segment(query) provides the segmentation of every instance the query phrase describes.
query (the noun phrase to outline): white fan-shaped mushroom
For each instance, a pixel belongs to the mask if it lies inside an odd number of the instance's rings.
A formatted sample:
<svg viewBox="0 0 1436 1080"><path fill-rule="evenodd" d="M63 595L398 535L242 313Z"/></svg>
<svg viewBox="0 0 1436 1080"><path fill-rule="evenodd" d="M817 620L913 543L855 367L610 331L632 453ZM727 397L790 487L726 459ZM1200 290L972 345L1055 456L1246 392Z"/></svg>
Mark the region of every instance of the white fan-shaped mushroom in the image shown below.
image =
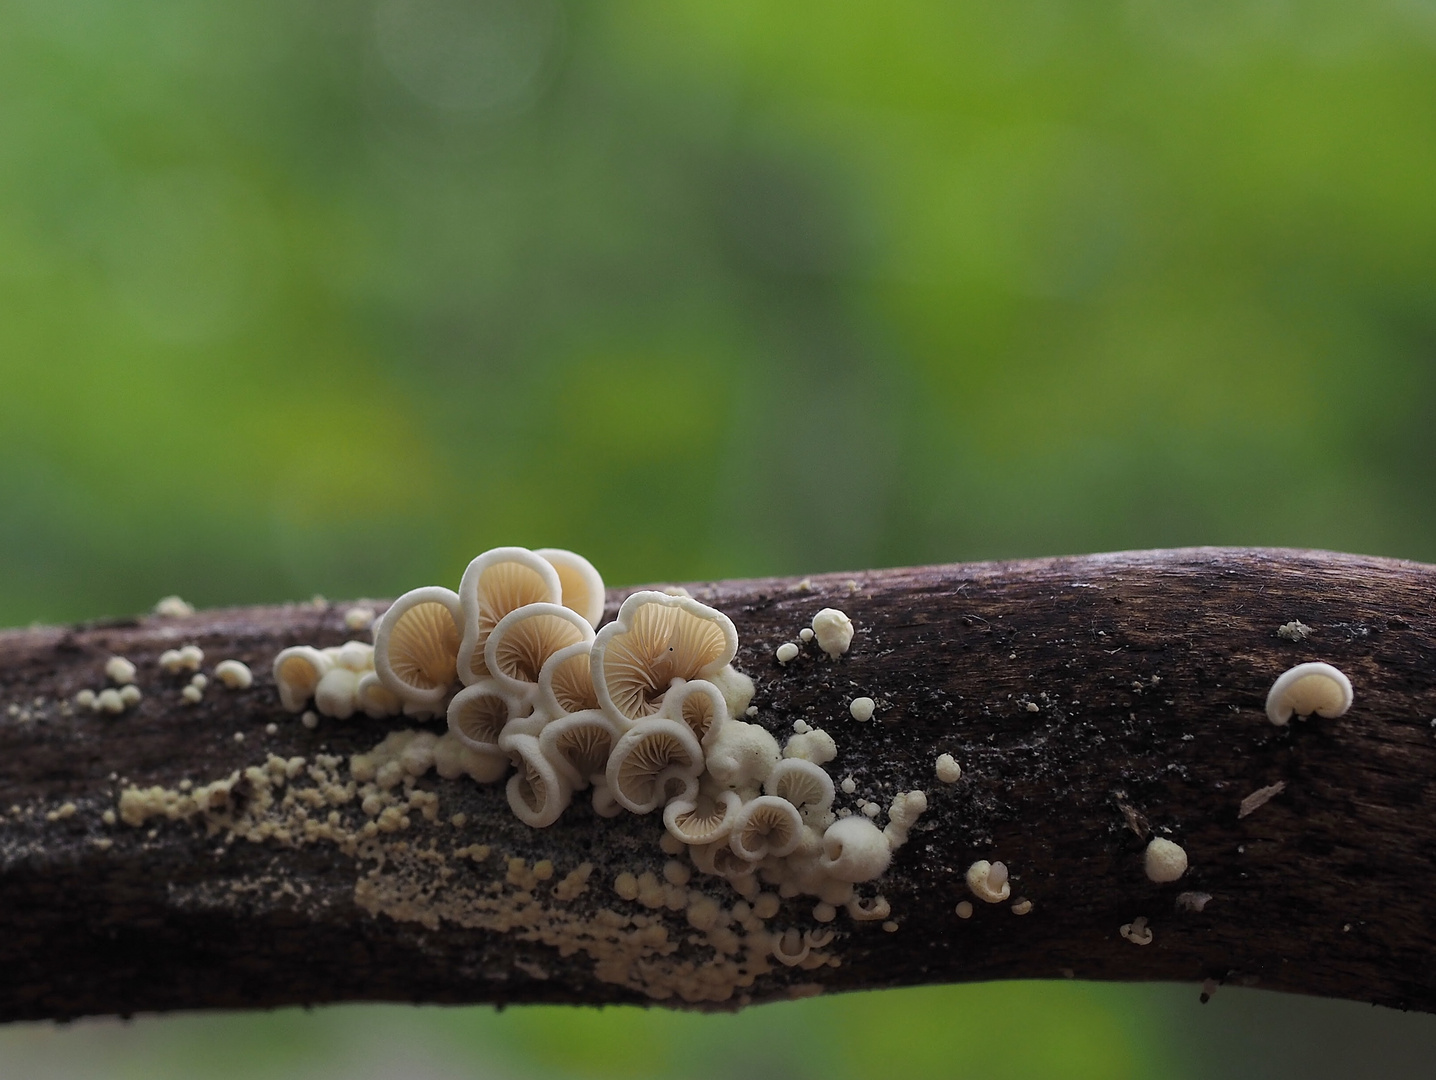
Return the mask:
<svg viewBox="0 0 1436 1080"><path fill-rule="evenodd" d="M511 808L519 819L532 827L546 827L554 823L570 803L572 792L571 787L541 750L538 739L531 735L509 735L502 738L502 748L514 761L517 769L506 784L506 794Z"/></svg>
<svg viewBox="0 0 1436 1080"><path fill-rule="evenodd" d="M538 706L554 716L600 708L594 690L590 665L591 642L583 641L559 650L550 656L541 670L538 681Z"/></svg>
<svg viewBox="0 0 1436 1080"><path fill-rule="evenodd" d="M828 773L815 763L799 758L787 758L774 765L764 785L764 793L785 799L794 805L805 818L819 818L829 810L834 797L834 786Z"/></svg>
<svg viewBox="0 0 1436 1080"><path fill-rule="evenodd" d="M405 702L420 706L434 706L444 699L455 681L455 664L459 648L462 613L457 595L447 588L431 586L409 591L395 601L380 619L375 630L374 669L383 683Z"/></svg>
<svg viewBox="0 0 1436 1080"><path fill-rule="evenodd" d="M273 666L273 673L283 707L294 714L303 712L323 676L333 665L333 661L320 650L310 646L293 646L283 650L276 656Z"/></svg>
<svg viewBox="0 0 1436 1080"><path fill-rule="evenodd" d="M662 715L684 722L700 742L704 741L711 730L729 719L726 700L717 686L705 680L697 679L674 685L665 697Z"/></svg>
<svg viewBox="0 0 1436 1080"><path fill-rule="evenodd" d="M500 753L499 740L508 721L524 714L525 707L521 698L509 692L495 680L487 679L464 688L458 692L450 703L447 711L449 728L462 743L474 749L490 753Z"/></svg>
<svg viewBox="0 0 1436 1080"><path fill-rule="evenodd" d="M799 845L803 835L803 825L796 807L785 799L764 795L748 801L740 809L733 823L729 838L729 845L734 854L749 862L756 862L768 857L781 857L790 853Z"/></svg>
<svg viewBox="0 0 1436 1080"><path fill-rule="evenodd" d="M558 575L552 564L533 552L521 547L502 547L489 550L473 559L465 570L459 590L462 605L464 630L457 664L459 678L467 685L489 676L485 658L485 648L489 634L506 615L526 605L536 603L561 604L562 589Z"/></svg>
<svg viewBox="0 0 1436 1080"><path fill-rule="evenodd" d="M596 709L564 715L544 725L539 736L541 750L575 790L582 790L596 779L604 780L608 758L620 736L611 720Z"/></svg>
<svg viewBox="0 0 1436 1080"><path fill-rule="evenodd" d="M665 825L670 835L688 845L707 845L722 841L729 835L742 803L738 795L731 791L721 791L712 796L701 792L694 798L676 799L668 803L664 810Z"/></svg>
<svg viewBox="0 0 1436 1080"><path fill-rule="evenodd" d="M618 803L635 813L646 814L677 797L691 798L697 790L699 774L704 770L702 749L686 725L666 718L650 717L633 725L616 743L607 763L606 781Z"/></svg>
<svg viewBox="0 0 1436 1080"><path fill-rule="evenodd" d="M823 852L818 863L828 875L838 880L855 883L873 880L882 876L891 862L892 850L883 833L866 817L855 815L837 821L828 827L823 836Z"/></svg>
<svg viewBox="0 0 1436 1080"><path fill-rule="evenodd" d="M371 670L360 675L355 694L356 704L370 719L380 719L398 715L402 708L402 700L381 682L376 672Z"/></svg>
<svg viewBox="0 0 1436 1080"><path fill-rule="evenodd" d="M580 614L560 605L536 602L519 608L502 617L488 635L484 651L484 663L493 678L515 693L527 693L535 689L545 663L556 653L571 646L590 644L594 636L593 629Z"/></svg>
<svg viewBox="0 0 1436 1080"><path fill-rule="evenodd" d="M1304 717L1314 714L1327 718L1338 718L1349 709L1353 701L1353 691L1349 680L1338 668L1323 662L1311 662L1298 665L1284 672L1273 684L1266 700L1266 712L1272 724L1286 726L1293 714Z"/></svg>
<svg viewBox="0 0 1436 1080"><path fill-rule="evenodd" d="M580 555L564 549L542 548L533 552L553 565L560 581L562 604L578 613L593 627L597 627L602 618L605 599L605 591L602 577L590 562Z"/></svg>
<svg viewBox="0 0 1436 1080"><path fill-rule="evenodd" d="M709 732L706 747L706 765L708 773L718 784L741 792L756 791L767 778L773 767L781 758L776 739L761 726L730 719Z"/></svg>
<svg viewBox="0 0 1436 1080"><path fill-rule="evenodd" d="M686 596L672 596L656 591L640 591L629 596L622 605L616 620L598 631L592 651L592 676L600 707L622 727L658 712L673 680L709 679L722 671L736 653L737 635L731 620L718 611Z"/></svg>

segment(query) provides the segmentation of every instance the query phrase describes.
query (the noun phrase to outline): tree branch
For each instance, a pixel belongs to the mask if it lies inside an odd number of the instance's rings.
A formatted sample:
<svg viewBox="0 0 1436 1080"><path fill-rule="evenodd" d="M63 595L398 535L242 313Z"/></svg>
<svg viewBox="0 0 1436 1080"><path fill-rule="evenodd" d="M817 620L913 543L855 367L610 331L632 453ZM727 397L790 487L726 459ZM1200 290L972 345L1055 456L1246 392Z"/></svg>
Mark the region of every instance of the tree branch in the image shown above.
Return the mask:
<svg viewBox="0 0 1436 1080"><path fill-rule="evenodd" d="M715 877L646 890L650 907L614 894L617 874L664 874L660 815L600 818L578 797L558 825L537 831L516 822L500 785L425 776L386 793L393 830L365 838L362 791L343 802L349 759L407 723L356 718L307 729L280 707L268 665L282 646L346 641L342 605L247 608L0 633L0 912L0 1019L347 1000L740 1003L824 991L1005 978L1217 980L1436 1011L1436 662L1436 566L1317 552L1197 549L689 585L692 595L727 612L739 630L738 666L756 679L758 721L783 739L798 719L831 732L840 752L829 773L857 784L840 806L922 787L931 805L877 887L892 907L889 920L815 922L812 898L787 899L765 923L740 907L727 937L683 908L705 891L732 917L737 895ZM1263 713L1266 690L1284 669L1310 658L1331 661L1351 678L1357 700L1347 716L1272 726ZM246 692L211 685L197 706L179 696L188 676L161 673L158 654L191 641L204 648L206 669L225 657L247 661L257 678ZM773 654L824 606L842 607L858 626L850 652L833 663L811 642L785 667ZM103 663L114 653L136 663L144 700L119 717L72 706L77 691L104 686ZM971 897L963 875L974 859L1003 860L1029 915ZM1153 885L1141 869L1148 831L1182 843L1192 866L1177 884ZM790 968L766 956L762 930L809 932L812 960ZM126 788L155 788L170 814L105 824ZM239 770L240 778L198 810L183 800ZM941 752L962 763L962 780L947 786L933 776ZM877 700L873 722L853 721L847 706L859 694ZM1154 938L1141 948L1118 931L1142 916ZM1242 799L1277 783L1285 789L1243 817ZM1312 629L1304 642L1277 636L1294 619ZM967 921L953 914L962 899L978 909ZM609 618L627 589L609 593Z"/></svg>

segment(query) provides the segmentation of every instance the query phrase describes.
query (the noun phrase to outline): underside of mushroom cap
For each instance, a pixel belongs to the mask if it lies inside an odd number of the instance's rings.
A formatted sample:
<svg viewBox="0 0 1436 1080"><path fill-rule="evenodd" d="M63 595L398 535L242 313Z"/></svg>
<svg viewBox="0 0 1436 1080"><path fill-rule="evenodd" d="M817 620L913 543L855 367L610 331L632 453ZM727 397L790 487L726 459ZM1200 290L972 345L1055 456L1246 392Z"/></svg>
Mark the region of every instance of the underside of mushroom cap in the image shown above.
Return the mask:
<svg viewBox="0 0 1436 1080"><path fill-rule="evenodd" d="M447 588L431 586L409 591L395 601L379 620L375 631L374 669L383 683L404 701L423 706L434 706L446 697L455 681L455 661L458 654L462 614L457 595Z"/></svg>
<svg viewBox="0 0 1436 1080"><path fill-rule="evenodd" d="M592 627L596 628L602 619L605 600L605 590L602 578L594 566L584 557L568 550L552 548L536 549L535 554L549 562L554 568L560 580L562 604L580 614Z"/></svg>
<svg viewBox="0 0 1436 1080"><path fill-rule="evenodd" d="M594 630L580 614L566 607L548 603L533 603L516 609L503 617L488 635L484 652L485 665L492 677L515 693L525 693L536 690L543 667L556 652L577 645L588 645L594 638Z"/></svg>
<svg viewBox="0 0 1436 1080"><path fill-rule="evenodd" d="M696 793L703 766L702 749L685 724L665 718L652 717L635 723L616 743L607 763L606 780L617 802L634 813L645 814L657 809L673 798L690 797Z"/></svg>
<svg viewBox="0 0 1436 1080"><path fill-rule="evenodd" d="M491 753L500 753L499 740L507 724L527 711L527 707L522 698L513 694L495 680L487 679L466 687L457 693L449 705L447 713L449 728L462 743L474 749Z"/></svg>
<svg viewBox="0 0 1436 1080"><path fill-rule="evenodd" d="M782 857L796 849L803 837L803 825L796 807L785 799L764 795L743 804L733 824L728 843L734 854L747 861L756 862L768 857Z"/></svg>
<svg viewBox="0 0 1436 1080"><path fill-rule="evenodd" d="M555 652L546 662L538 678L538 705L554 716L600 708L592 680L590 661L591 642L581 642Z"/></svg>
<svg viewBox="0 0 1436 1080"><path fill-rule="evenodd" d="M459 593L463 614L463 634L459 651L458 676L467 685L489 676L484 652L488 635L504 616L528 604L540 603L561 604L562 589L558 574L551 563L530 550L519 547L501 547L486 551L470 562L462 578Z"/></svg>
<svg viewBox="0 0 1436 1080"><path fill-rule="evenodd" d="M571 800L572 788L542 751L537 738L531 735L507 735L502 738L502 749L511 756L516 767L506 786L506 794L511 808L520 820L533 827L546 827L556 822Z"/></svg>
<svg viewBox="0 0 1436 1080"><path fill-rule="evenodd" d="M793 804L805 818L820 818L831 806L835 793L831 777L825 770L810 761L799 758L785 758L774 766L764 784L764 793L782 798Z"/></svg>
<svg viewBox="0 0 1436 1080"><path fill-rule="evenodd" d="M730 833L742 804L739 796L733 791L722 791L712 795L700 792L695 798L676 799L668 803L664 810L664 823L670 835L687 845L708 845L724 840Z"/></svg>
<svg viewBox="0 0 1436 1080"><path fill-rule="evenodd" d="M736 630L726 615L691 598L643 590L626 598L615 621L598 632L592 651L593 682L600 706L623 727L658 712L674 679L693 680L710 678L721 672L737 652Z"/></svg>
<svg viewBox="0 0 1436 1080"><path fill-rule="evenodd" d="M1349 709L1353 701L1352 685L1346 675L1331 664L1320 662L1307 662L1289 669L1276 679L1269 692L1266 703L1266 711L1271 722L1279 726L1287 724L1293 715L1306 716L1314 714L1327 718L1338 718Z"/></svg>
<svg viewBox="0 0 1436 1080"><path fill-rule="evenodd" d="M619 738L619 733L611 720L598 710L593 709L562 716L544 725L539 736L540 749L576 791L581 790L596 780L604 781L608 759Z"/></svg>
<svg viewBox="0 0 1436 1080"><path fill-rule="evenodd" d="M333 665L332 659L315 647L302 645L285 648L276 657L272 669L283 707L291 713L302 713L323 676Z"/></svg>
<svg viewBox="0 0 1436 1080"><path fill-rule="evenodd" d="M683 722L700 742L706 745L706 737L721 724L729 719L727 703L719 687L707 680L695 679L675 683L665 696L661 715Z"/></svg>

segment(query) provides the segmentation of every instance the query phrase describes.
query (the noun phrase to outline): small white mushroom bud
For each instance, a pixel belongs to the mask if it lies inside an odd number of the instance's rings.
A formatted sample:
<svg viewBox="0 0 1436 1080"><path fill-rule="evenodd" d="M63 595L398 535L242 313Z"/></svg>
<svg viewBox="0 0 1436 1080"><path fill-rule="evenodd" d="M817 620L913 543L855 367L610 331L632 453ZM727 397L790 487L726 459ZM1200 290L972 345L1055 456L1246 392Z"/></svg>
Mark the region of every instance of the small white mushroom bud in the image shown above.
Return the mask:
<svg viewBox="0 0 1436 1080"><path fill-rule="evenodd" d="M126 708L118 690L111 688L103 689L97 696L96 701L98 711L114 714L121 714Z"/></svg>
<svg viewBox="0 0 1436 1080"><path fill-rule="evenodd" d="M253 684L253 675L248 666L238 660L228 659L219 663L215 669L215 676L228 688L234 690L242 690L247 689Z"/></svg>
<svg viewBox="0 0 1436 1080"><path fill-rule="evenodd" d="M163 598L155 604L154 614L161 617L176 618L184 618L194 615L194 607L177 595L171 595Z"/></svg>
<svg viewBox="0 0 1436 1080"><path fill-rule="evenodd" d="M349 669L335 666L323 675L314 691L315 705L320 714L340 719L347 719L352 716L357 706L358 675Z"/></svg>
<svg viewBox="0 0 1436 1080"><path fill-rule="evenodd" d="M851 643L854 631L852 621L842 610L831 608L824 608L815 615L812 621L812 629L819 646L835 661L847 651Z"/></svg>
<svg viewBox="0 0 1436 1080"><path fill-rule="evenodd" d="M119 689L119 696L121 700L126 707L132 707L138 704L142 699L142 693L136 685L132 684L128 684Z"/></svg>
<svg viewBox="0 0 1436 1080"><path fill-rule="evenodd" d="M352 631L362 631L370 628L375 618L375 611L370 607L356 606L345 611L344 620L346 628Z"/></svg>
<svg viewBox="0 0 1436 1080"><path fill-rule="evenodd" d="M814 631L809 627L805 627L800 630L799 635L800 640L806 643L812 641L815 636Z"/></svg>
<svg viewBox="0 0 1436 1080"><path fill-rule="evenodd" d="M1148 844L1145 854L1145 868L1146 876L1155 883L1168 883L1178 880L1185 872L1188 865L1187 854L1181 846L1165 838L1155 837Z"/></svg>
<svg viewBox="0 0 1436 1080"><path fill-rule="evenodd" d="M942 754L936 760L936 776L942 783L952 784L961 779L962 771L958 762L949 754Z"/></svg>
<svg viewBox="0 0 1436 1080"><path fill-rule="evenodd" d="M208 683L208 678L202 674L196 674L192 676L189 685L193 686L201 690L207 689Z"/></svg>
<svg viewBox="0 0 1436 1080"><path fill-rule="evenodd" d="M199 688L193 685L186 685L181 692L181 696L184 701L189 704L197 704L203 699L203 691Z"/></svg>
<svg viewBox="0 0 1436 1080"><path fill-rule="evenodd" d="M137 670L134 664L124 657L114 656L106 663L104 671L107 677L117 685L123 686L134 682Z"/></svg>
<svg viewBox="0 0 1436 1080"><path fill-rule="evenodd" d="M970 901L964 900L957 903L955 910L955 914L960 918L965 920L969 919L973 916L975 909Z"/></svg>
<svg viewBox="0 0 1436 1080"><path fill-rule="evenodd" d="M775 654L776 658L780 664L786 664L794 659L798 656L799 652L798 646L791 642L785 642L778 647Z"/></svg>
<svg viewBox="0 0 1436 1080"><path fill-rule="evenodd" d="M863 696L853 699L850 705L850 713L854 719L860 722L865 722L871 719L875 710L875 701L870 697Z"/></svg>
<svg viewBox="0 0 1436 1080"><path fill-rule="evenodd" d="M204 659L203 650L196 645L190 644L182 647L178 651L179 660L183 669L198 671Z"/></svg>
<svg viewBox="0 0 1436 1080"><path fill-rule="evenodd" d="M1007 868L1001 861L993 863L986 860L978 860L971 865L966 874L966 880L969 888L976 897L989 903L1002 903L1010 897L1010 887Z"/></svg>
<svg viewBox="0 0 1436 1080"><path fill-rule="evenodd" d="M1338 718L1349 709L1353 701L1353 691L1349 680L1340 670L1325 662L1311 662L1298 665L1284 672L1274 683L1267 697L1266 710L1269 719L1274 725L1283 726L1289 722L1293 714L1304 717L1314 714L1327 718Z"/></svg>
<svg viewBox="0 0 1436 1080"><path fill-rule="evenodd" d="M93 690L86 688L76 693L74 700L77 706L93 710L96 708L97 696ZM12 715L17 715L20 710L16 707L12 707Z"/></svg>

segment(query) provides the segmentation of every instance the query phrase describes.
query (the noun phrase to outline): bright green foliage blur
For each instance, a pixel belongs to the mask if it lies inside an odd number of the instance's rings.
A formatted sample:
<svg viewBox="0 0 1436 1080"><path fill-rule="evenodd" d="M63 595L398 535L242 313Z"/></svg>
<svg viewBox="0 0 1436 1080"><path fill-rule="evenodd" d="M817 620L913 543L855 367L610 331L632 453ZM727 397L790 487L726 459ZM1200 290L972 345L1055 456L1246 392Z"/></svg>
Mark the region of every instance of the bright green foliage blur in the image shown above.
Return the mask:
<svg viewBox="0 0 1436 1080"><path fill-rule="evenodd" d="M1436 4L1431 0L1086 0L757 2L490 0L0 0L0 625L136 612L174 591L201 605L394 593L424 583L454 583L468 558L491 544L568 545L589 555L612 584L1205 543L1311 545L1436 561ZM746 1076L883 1076L900 1057L909 1076L1130 1076L1181 1068L1157 1054L1167 1016L1137 989L1010 988L853 997L706 1021L657 1013L526 1010L412 1022L527 1047L506 1067L611 1076L737 1075L715 1032L759 1031ZM631 1044L679 1046L680 1035L712 1050L639 1065ZM823 1065L786 1047L777 1016L803 1026ZM957 1037L976 1032L1005 1046L1004 1068ZM245 1018L235 1031L279 1031L279 1019Z"/></svg>

